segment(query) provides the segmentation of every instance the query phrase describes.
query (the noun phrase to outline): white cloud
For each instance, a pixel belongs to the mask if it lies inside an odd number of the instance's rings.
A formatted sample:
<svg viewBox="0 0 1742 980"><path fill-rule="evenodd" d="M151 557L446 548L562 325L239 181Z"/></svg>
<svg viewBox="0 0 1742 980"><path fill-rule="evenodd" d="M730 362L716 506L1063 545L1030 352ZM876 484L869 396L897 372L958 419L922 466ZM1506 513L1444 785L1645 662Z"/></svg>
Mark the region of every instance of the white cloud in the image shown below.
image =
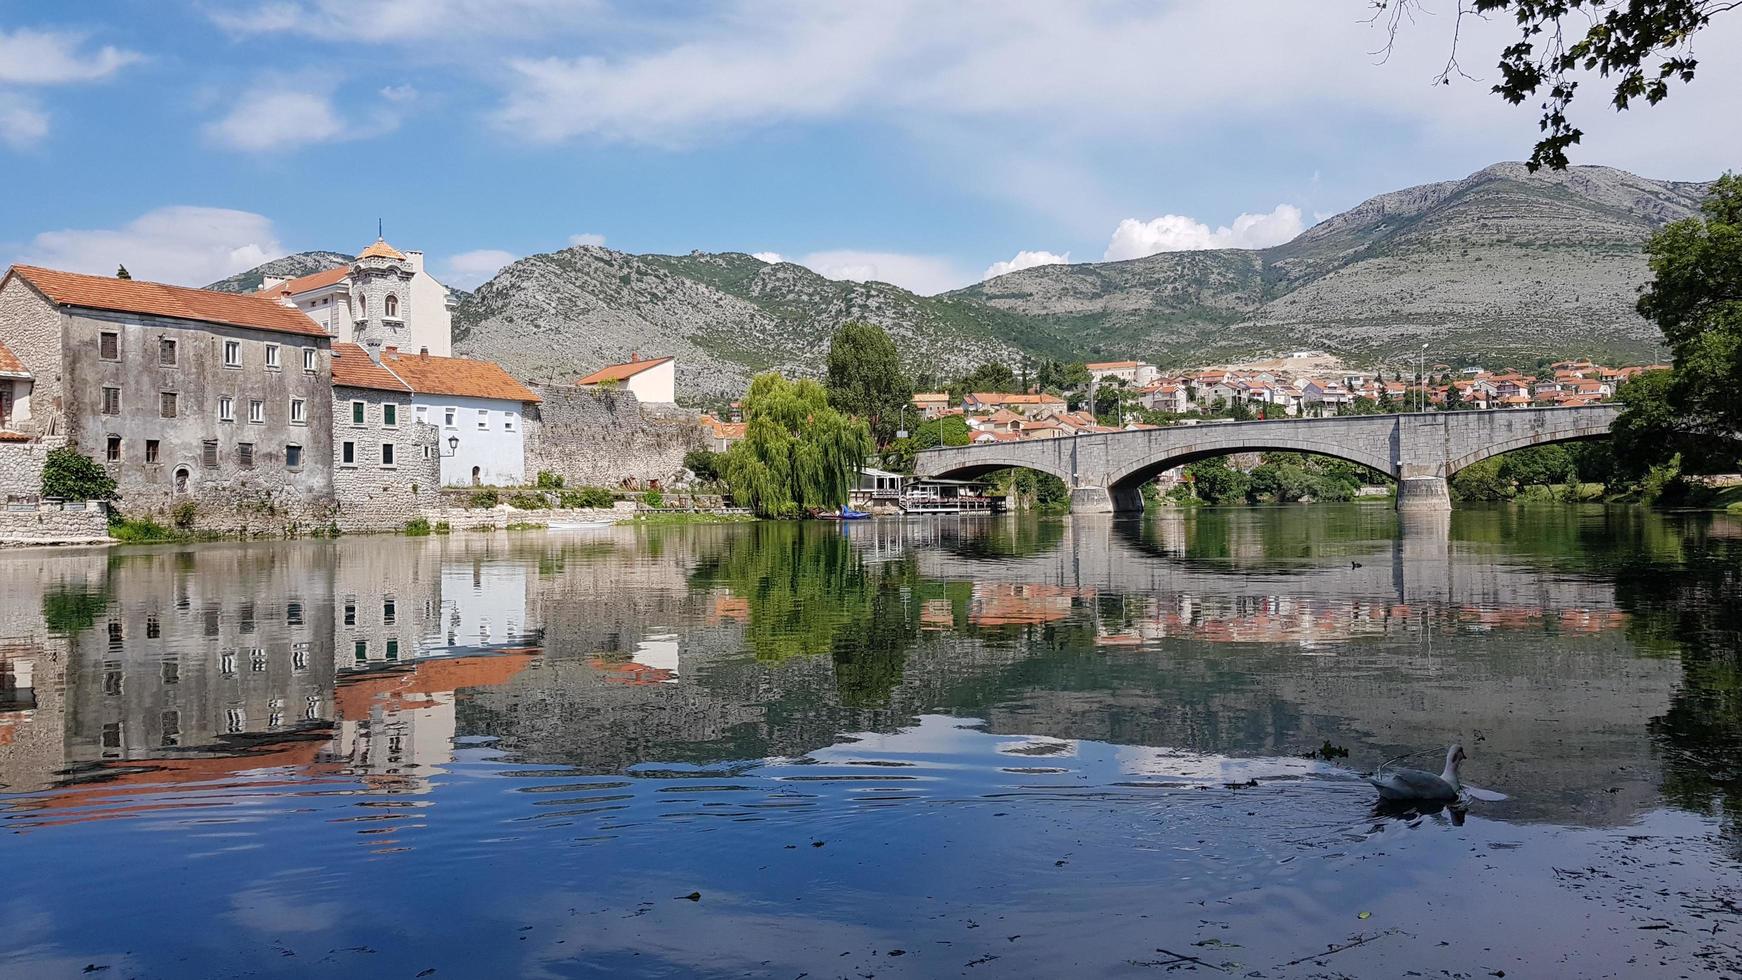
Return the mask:
<svg viewBox="0 0 1742 980"><path fill-rule="evenodd" d="M982 278L987 279L1038 266L1070 263L1069 253L1058 254L1042 250L1019 250L1011 260L994 262L986 270Z"/></svg>
<svg viewBox="0 0 1742 980"><path fill-rule="evenodd" d="M169 206L150 211L119 229L69 230L43 232L35 236L18 261L59 269L108 275L123 263L137 279L199 286L248 269L285 253L268 218L251 212L196 206Z"/></svg>
<svg viewBox="0 0 1742 980"><path fill-rule="evenodd" d="M219 27L236 35L291 33L318 38L324 42L382 42L448 41L471 42L482 36L535 37L557 32L570 32L597 25L598 4L584 0L372 0L362 3L351 0L270 0L246 6L213 4L208 14Z"/></svg>
<svg viewBox="0 0 1742 980"><path fill-rule="evenodd" d="M936 256L853 250L825 250L807 254L798 262L827 278L841 280L888 282L922 295L931 295L960 287L974 281L950 260Z"/></svg>
<svg viewBox="0 0 1742 980"><path fill-rule="evenodd" d="M447 260L447 282L461 289L471 290L492 278L505 266L515 261L519 257L505 250L495 249L478 249L454 255Z"/></svg>
<svg viewBox="0 0 1742 980"><path fill-rule="evenodd" d="M245 92L226 116L206 126L205 131L209 138L226 147L249 152L262 152L282 150L339 139L347 133L346 125L337 114L328 96L314 92L289 88L261 87Z"/></svg>
<svg viewBox="0 0 1742 980"><path fill-rule="evenodd" d="M769 251L754 252L751 256L767 264L777 264L786 261L780 253Z"/></svg>
<svg viewBox="0 0 1742 980"><path fill-rule="evenodd" d="M0 143L15 150L28 148L39 142L48 134L50 118L29 100L0 91Z"/></svg>
<svg viewBox="0 0 1742 980"><path fill-rule="evenodd" d="M404 103L416 100L419 94L417 89L409 84L386 85L379 90L379 94L389 102Z"/></svg>
<svg viewBox="0 0 1742 980"><path fill-rule="evenodd" d="M603 234L593 233L577 233L569 236L568 240L569 246L596 246L601 247L605 245L606 238Z"/></svg>
<svg viewBox="0 0 1742 980"><path fill-rule="evenodd" d="M1242 213L1231 225L1212 229L1206 224L1186 216L1169 214L1146 221L1128 217L1121 221L1114 232L1104 254L1106 261L1132 259L1168 251L1238 248L1253 249L1269 247L1291 240L1304 230L1301 211L1293 205L1280 204L1271 212L1262 214Z"/></svg>
<svg viewBox="0 0 1742 980"><path fill-rule="evenodd" d="M101 80L142 59L141 54L106 45L93 50L79 50L88 38L83 32L43 31L21 28L10 32L0 30L0 83L50 85Z"/></svg>

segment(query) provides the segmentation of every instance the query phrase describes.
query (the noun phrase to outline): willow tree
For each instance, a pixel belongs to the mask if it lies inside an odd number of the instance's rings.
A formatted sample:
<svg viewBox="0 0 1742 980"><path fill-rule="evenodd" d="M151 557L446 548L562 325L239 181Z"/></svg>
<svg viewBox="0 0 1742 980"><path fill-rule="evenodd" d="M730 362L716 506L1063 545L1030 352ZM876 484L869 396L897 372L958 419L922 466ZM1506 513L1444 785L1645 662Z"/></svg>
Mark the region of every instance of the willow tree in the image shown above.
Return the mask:
<svg viewBox="0 0 1742 980"><path fill-rule="evenodd" d="M813 508L834 508L845 504L860 470L874 446L866 423L830 408L826 390L813 380L790 381L773 372L755 376L742 404L747 435L725 454L722 470L735 498L763 517L791 517Z"/></svg>

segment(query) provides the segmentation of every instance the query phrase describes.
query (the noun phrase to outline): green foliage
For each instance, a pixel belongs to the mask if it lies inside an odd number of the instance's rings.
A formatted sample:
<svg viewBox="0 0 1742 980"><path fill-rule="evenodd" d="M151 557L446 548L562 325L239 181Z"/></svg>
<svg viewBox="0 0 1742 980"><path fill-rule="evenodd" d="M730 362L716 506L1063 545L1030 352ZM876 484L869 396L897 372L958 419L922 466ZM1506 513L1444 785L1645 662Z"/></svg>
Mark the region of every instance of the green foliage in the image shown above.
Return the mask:
<svg viewBox="0 0 1742 980"><path fill-rule="evenodd" d="M915 426L908 438L895 440L884 455L885 465L900 472L911 472L913 468L914 454L919 451L941 447L954 447L965 446L971 444L972 432L962 415L948 415L922 421Z"/></svg>
<svg viewBox="0 0 1742 980"><path fill-rule="evenodd" d="M135 544L171 542L186 539L187 535L167 528L149 519L128 519L117 516L108 523L108 535L115 540L124 543Z"/></svg>
<svg viewBox="0 0 1742 980"><path fill-rule="evenodd" d="M641 500L647 507L654 509L658 509L663 506L664 502L663 494L659 491L655 490L649 490L642 495Z"/></svg>
<svg viewBox="0 0 1742 980"><path fill-rule="evenodd" d="M542 493L520 492L514 494L508 498L507 503L518 510L533 510L546 509L548 505L548 500Z"/></svg>
<svg viewBox="0 0 1742 980"><path fill-rule="evenodd" d="M184 531L191 531L196 524L198 513L198 505L192 500L184 500L177 503L171 510L171 517L173 525L178 529Z"/></svg>
<svg viewBox="0 0 1742 980"><path fill-rule="evenodd" d="M1061 479L1052 475L1024 468L1015 468L998 473L993 479L995 485L1001 487L1006 495L1013 498L1014 506L1033 509L1043 513L1068 513L1070 502L1069 486Z"/></svg>
<svg viewBox="0 0 1742 980"><path fill-rule="evenodd" d="M1657 502L1660 498L1673 493L1681 477L1681 458L1678 454L1665 463L1651 467L1640 482L1638 494L1641 502L1648 504Z"/></svg>
<svg viewBox="0 0 1742 980"><path fill-rule="evenodd" d="M536 478L536 488L540 490L561 490L564 486L564 478L550 471L540 470Z"/></svg>
<svg viewBox="0 0 1742 980"><path fill-rule="evenodd" d="M403 532L406 536L427 536L432 532L432 526L426 518L420 516L409 521L404 525Z"/></svg>
<svg viewBox="0 0 1742 980"><path fill-rule="evenodd" d="M694 473L698 481L709 483L716 482L722 478L721 471L723 454L704 449L694 449L685 453L682 466Z"/></svg>
<svg viewBox="0 0 1742 980"><path fill-rule="evenodd" d="M611 509L615 502L615 496L610 490L596 486L563 490L559 496L559 502L563 508L595 509Z"/></svg>
<svg viewBox="0 0 1742 980"><path fill-rule="evenodd" d="M116 482L96 462L69 445L50 450L44 461L41 493L42 497L68 500L110 500L116 497Z"/></svg>
<svg viewBox="0 0 1742 980"><path fill-rule="evenodd" d="M434 534L443 535L450 534L452 530L451 522L445 520L436 522L433 526L432 530Z"/></svg>
<svg viewBox="0 0 1742 980"><path fill-rule="evenodd" d="M1008 365L1000 362L988 362L982 364L971 372L950 385L948 390L952 403L959 403L968 392L1020 393L1018 380Z"/></svg>
<svg viewBox="0 0 1742 980"><path fill-rule="evenodd" d="M1449 491L1455 499L1463 501L1499 501L1512 499L1515 491L1512 482L1503 476L1501 468L1502 457L1492 457L1465 467L1453 475L1448 482Z"/></svg>
<svg viewBox="0 0 1742 980"><path fill-rule="evenodd" d="M1090 382L1090 376L1084 363L1078 362L1067 364L1051 359L1041 361L1037 374L1036 383L1042 390L1060 393L1070 391L1086 389Z"/></svg>
<svg viewBox="0 0 1742 980"><path fill-rule="evenodd" d="M1316 501L1346 501L1354 499L1357 490L1367 478L1366 468L1332 458L1291 453L1270 453L1265 455L1262 463L1251 472L1247 492L1248 499L1293 502L1309 499Z"/></svg>
<svg viewBox="0 0 1742 980"><path fill-rule="evenodd" d="M725 454L725 476L737 501L763 517L791 517L813 508L836 508L845 503L849 492L874 445L865 422L847 417L829 406L826 391L813 380L790 381L773 372L755 377L743 402L747 436Z"/></svg>
<svg viewBox="0 0 1742 980"><path fill-rule="evenodd" d="M1251 481L1248 475L1230 466L1224 457L1212 457L1187 466L1186 475L1196 497L1210 504L1227 504L1245 502L1251 487Z"/></svg>
<svg viewBox="0 0 1742 980"><path fill-rule="evenodd" d="M826 386L829 404L839 412L864 419L879 447L887 445L894 437L904 410L910 405L914 390L911 380L902 369L898 352L893 342L882 328L862 323L846 323L833 336L827 358Z"/></svg>
<svg viewBox="0 0 1742 980"><path fill-rule="evenodd" d="M97 618L105 612L109 601L108 596L100 592L68 591L59 591L44 594L41 601L42 615L46 627L51 634L62 636L70 636L93 626Z"/></svg>
<svg viewBox="0 0 1742 980"><path fill-rule="evenodd" d="M500 494L493 488L476 490L469 496L467 507L477 509L484 509L496 507L500 502Z"/></svg>

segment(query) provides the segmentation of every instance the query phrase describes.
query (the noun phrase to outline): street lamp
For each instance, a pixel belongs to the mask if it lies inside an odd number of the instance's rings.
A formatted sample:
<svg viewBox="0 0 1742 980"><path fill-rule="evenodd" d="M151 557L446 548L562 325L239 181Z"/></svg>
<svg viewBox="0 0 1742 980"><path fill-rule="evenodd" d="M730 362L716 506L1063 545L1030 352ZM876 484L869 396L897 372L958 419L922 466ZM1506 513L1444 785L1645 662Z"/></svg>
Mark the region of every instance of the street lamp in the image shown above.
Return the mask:
<svg viewBox="0 0 1742 980"><path fill-rule="evenodd" d="M1422 412L1427 412L1427 392L1425 374L1425 355L1430 343L1424 342L1421 346L1418 364L1418 387L1420 391L1420 403Z"/></svg>
<svg viewBox="0 0 1742 980"><path fill-rule="evenodd" d="M459 440L458 435L451 435L448 438L449 453L443 454L446 457L454 457L457 453L457 447Z"/></svg>

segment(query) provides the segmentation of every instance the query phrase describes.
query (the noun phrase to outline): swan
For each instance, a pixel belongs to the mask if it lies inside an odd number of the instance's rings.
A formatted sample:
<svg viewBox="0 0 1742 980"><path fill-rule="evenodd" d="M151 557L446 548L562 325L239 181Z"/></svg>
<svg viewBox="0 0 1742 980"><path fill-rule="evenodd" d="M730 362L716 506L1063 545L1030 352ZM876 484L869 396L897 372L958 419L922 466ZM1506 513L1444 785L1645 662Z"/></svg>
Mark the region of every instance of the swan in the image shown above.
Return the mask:
<svg viewBox="0 0 1742 980"><path fill-rule="evenodd" d="M1438 774L1411 768L1389 768L1382 766L1367 778L1383 800L1405 802L1451 802L1459 799L1463 790L1457 769L1467 757L1461 744L1455 743L1448 748L1444 772Z"/></svg>

